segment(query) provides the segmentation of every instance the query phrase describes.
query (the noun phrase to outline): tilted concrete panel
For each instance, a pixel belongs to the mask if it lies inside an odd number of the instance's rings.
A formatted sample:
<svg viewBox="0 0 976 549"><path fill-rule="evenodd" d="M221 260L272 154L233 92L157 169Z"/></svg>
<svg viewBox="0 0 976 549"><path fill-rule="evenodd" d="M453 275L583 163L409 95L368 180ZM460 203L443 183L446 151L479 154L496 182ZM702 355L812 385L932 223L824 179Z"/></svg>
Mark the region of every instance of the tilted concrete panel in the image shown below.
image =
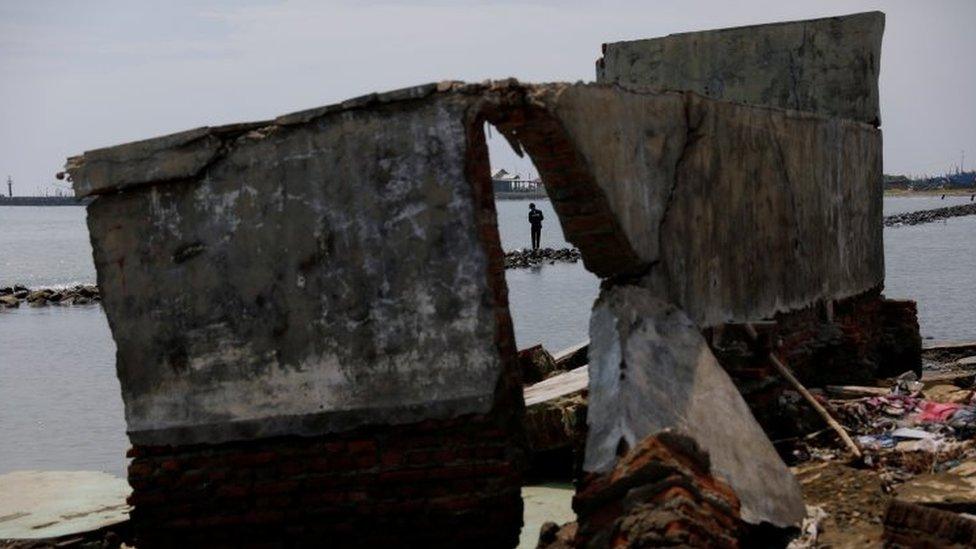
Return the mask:
<svg viewBox="0 0 976 549"><path fill-rule="evenodd" d="M780 526L798 525L806 513L799 486L755 419L734 384L713 356L696 325L679 309L657 298L652 291L634 286L617 286L601 292L590 321L588 430L584 466L586 472L604 473L613 468L620 456L646 438L667 429L691 435L710 456L713 474L729 484L741 501L742 519L752 523L768 522Z"/></svg>
<svg viewBox="0 0 976 549"><path fill-rule="evenodd" d="M466 173L468 100L443 93L429 100L327 112L300 124L274 124L224 137L218 129L174 148L140 145L133 160L130 145L97 153L71 170L80 189L96 189L103 194L90 206L89 223L100 287L118 349L118 365L130 435L138 443L180 443L334 431L371 423L392 424L489 411L503 362L494 340L498 328L486 249L480 237L480 215ZM221 152L207 164L175 172L187 178L124 190L146 178L119 168L112 179L102 166L169 165L173 159L204 157L219 139Z"/></svg>
<svg viewBox="0 0 976 549"><path fill-rule="evenodd" d="M884 14L880 12L866 12L846 16L675 34L665 37L605 44L602 58L597 61L597 82L627 86L645 85L663 89L693 91L711 98L813 112L880 125L878 82Z"/></svg>

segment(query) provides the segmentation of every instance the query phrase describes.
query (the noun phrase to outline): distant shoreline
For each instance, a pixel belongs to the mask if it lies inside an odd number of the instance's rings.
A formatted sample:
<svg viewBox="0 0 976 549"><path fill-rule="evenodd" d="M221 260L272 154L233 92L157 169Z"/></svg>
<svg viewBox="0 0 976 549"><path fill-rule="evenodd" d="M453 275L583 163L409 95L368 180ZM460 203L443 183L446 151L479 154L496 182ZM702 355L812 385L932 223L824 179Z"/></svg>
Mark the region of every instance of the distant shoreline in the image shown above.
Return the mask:
<svg viewBox="0 0 976 549"><path fill-rule="evenodd" d="M920 197L943 196L970 196L976 193L976 189L952 188L954 189L937 190L939 189L912 190L902 189L887 189L883 192L885 196L909 197L916 196Z"/></svg>
<svg viewBox="0 0 976 549"><path fill-rule="evenodd" d="M539 190L537 191L514 192L500 191L495 191L494 194L495 199L500 200L526 200L530 199L541 200L548 199L548 196L544 190Z"/></svg>
<svg viewBox="0 0 976 549"><path fill-rule="evenodd" d="M22 196L8 197L0 196L0 206L85 206L92 202L93 198L79 198L72 196Z"/></svg>

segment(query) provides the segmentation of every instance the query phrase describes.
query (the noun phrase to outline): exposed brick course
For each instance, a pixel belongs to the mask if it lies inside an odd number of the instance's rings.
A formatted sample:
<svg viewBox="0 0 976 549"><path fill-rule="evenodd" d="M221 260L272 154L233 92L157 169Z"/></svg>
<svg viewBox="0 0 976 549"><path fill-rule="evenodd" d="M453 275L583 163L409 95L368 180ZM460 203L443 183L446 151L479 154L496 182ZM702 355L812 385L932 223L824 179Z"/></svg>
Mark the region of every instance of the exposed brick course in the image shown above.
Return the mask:
<svg viewBox="0 0 976 549"><path fill-rule="evenodd" d="M458 547L509 547L515 545L521 524L520 453L499 427L487 418L462 418L455 420L392 428L371 428L315 438L281 437L214 445L135 447L130 450L129 480L134 489L130 499L135 538L140 547L183 545L233 546L288 545Z"/></svg>
<svg viewBox="0 0 976 549"><path fill-rule="evenodd" d="M775 323L760 326L760 342L751 342L738 326L728 326L712 331L712 349L744 395L757 419L774 440L796 435L804 418L794 413L783 414L782 394L790 388L765 357L770 350L785 363L805 386L872 384L878 377L890 377L909 371L919 371L921 366L921 338L918 331L917 308L913 301L886 299L877 290L834 302L831 313L827 304L817 303L806 308L776 315Z"/></svg>

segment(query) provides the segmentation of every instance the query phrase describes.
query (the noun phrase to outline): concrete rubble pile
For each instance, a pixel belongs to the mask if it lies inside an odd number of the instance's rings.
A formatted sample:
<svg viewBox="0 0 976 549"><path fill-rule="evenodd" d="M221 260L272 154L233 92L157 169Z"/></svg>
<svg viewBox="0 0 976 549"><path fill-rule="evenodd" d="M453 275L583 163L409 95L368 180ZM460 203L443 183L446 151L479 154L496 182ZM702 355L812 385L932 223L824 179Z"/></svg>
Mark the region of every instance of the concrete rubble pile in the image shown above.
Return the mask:
<svg viewBox="0 0 976 549"><path fill-rule="evenodd" d="M856 337L860 323L843 328L832 353L843 354L855 345L858 364L877 369L893 331L883 316L882 178L877 83L883 14L871 14L698 33L606 46L596 84L435 83L369 96L259 122L210 127L94 151L69 159L67 169L78 197L95 197L88 218L102 299L115 340L130 441L133 532L138 545L258 543L514 547L521 523L520 487L527 451L569 443L582 448L575 533L548 536L574 546L637 545L653 541L734 546L758 532L797 528L807 514L800 488L736 385L743 370L723 368L710 343L722 327L774 318L803 350L810 325L837 327L831 312L824 320L809 311L849 307L873 321L869 337ZM604 279L590 322L590 345L583 363L536 356L520 362L513 335L483 127L488 121L535 163L565 234L588 270ZM586 384L585 405L548 411L565 426L548 437L526 437L526 407L578 393ZM522 397L525 371L540 382Z"/></svg>

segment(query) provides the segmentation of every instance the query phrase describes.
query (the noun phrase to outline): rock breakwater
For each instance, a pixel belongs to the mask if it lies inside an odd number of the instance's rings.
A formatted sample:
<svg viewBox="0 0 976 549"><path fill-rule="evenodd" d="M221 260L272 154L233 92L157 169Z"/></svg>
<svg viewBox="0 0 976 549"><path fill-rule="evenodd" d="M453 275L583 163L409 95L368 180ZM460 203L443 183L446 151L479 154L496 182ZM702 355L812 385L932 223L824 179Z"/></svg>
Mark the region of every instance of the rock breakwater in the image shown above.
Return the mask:
<svg viewBox="0 0 976 549"><path fill-rule="evenodd" d="M976 215L976 202L973 203L920 211L910 212L887 216L884 219L884 226L888 227L897 226L904 226L922 224L950 218L971 215Z"/></svg>
<svg viewBox="0 0 976 549"><path fill-rule="evenodd" d="M0 287L0 308L17 308L23 303L36 307L51 305L85 305L100 301L101 299L98 287L94 285L78 285L68 288L53 288L31 289L21 285L15 285L6 287Z"/></svg>
<svg viewBox="0 0 976 549"><path fill-rule="evenodd" d="M563 248L559 249L545 248L536 250L532 250L526 249L506 252L505 257L505 269L526 268L540 266L544 264L553 264L557 262L577 263L581 258L579 250L572 248Z"/></svg>

